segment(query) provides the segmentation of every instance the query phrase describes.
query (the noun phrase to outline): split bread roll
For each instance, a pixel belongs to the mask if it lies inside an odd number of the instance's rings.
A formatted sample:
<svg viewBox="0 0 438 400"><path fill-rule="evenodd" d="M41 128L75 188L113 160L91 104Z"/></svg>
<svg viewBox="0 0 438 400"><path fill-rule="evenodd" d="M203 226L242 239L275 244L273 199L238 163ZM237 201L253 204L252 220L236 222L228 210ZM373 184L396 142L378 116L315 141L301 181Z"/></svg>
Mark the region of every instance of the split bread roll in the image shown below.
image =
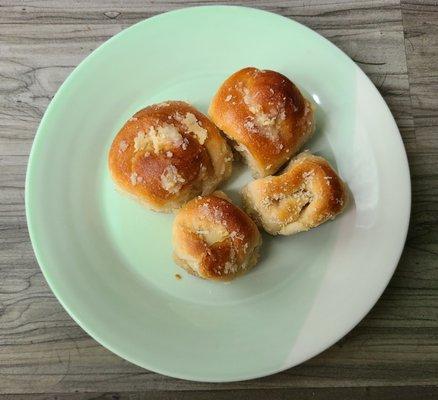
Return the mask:
<svg viewBox="0 0 438 400"><path fill-rule="evenodd" d="M271 176L255 180L243 188L242 193L246 211L270 234L290 235L313 228L331 219L343 211L346 205L348 197L346 186L330 165L324 158L313 155L309 152L303 152L291 161L283 173L277 176Z"/></svg>
<svg viewBox="0 0 438 400"><path fill-rule="evenodd" d="M212 120L235 145L235 149L243 156L253 172L255 176L262 177L273 174L297 152L314 131L314 113L312 104L304 97L299 90L288 78L277 72L247 67L233 74L223 83L215 95L209 108L209 115Z"/></svg>
<svg viewBox="0 0 438 400"><path fill-rule="evenodd" d="M230 199L222 192L217 191L210 195L193 199L180 209L175 218L173 228L174 258L177 264L193 275L206 279L224 281L228 281L248 271L256 264L261 243L261 236L256 225L246 213L232 203Z"/></svg>
<svg viewBox="0 0 438 400"><path fill-rule="evenodd" d="M127 121L115 138L109 152L109 168L113 179L119 188L133 196L149 208L156 211L165 212L173 211L197 195L210 193L231 174L232 164L232 152L214 124L203 114L187 103L179 101L169 101L144 108Z"/></svg>

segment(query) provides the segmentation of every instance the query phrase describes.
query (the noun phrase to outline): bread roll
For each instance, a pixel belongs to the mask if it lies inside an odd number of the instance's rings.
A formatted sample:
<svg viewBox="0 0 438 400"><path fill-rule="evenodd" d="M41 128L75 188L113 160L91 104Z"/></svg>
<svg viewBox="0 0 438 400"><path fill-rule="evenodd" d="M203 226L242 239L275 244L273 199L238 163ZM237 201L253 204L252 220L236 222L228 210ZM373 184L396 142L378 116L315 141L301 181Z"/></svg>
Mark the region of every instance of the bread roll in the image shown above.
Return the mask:
<svg viewBox="0 0 438 400"><path fill-rule="evenodd" d="M206 279L224 281L228 281L248 271L256 264L258 257L258 251L261 244L261 236L256 225L247 214L233 204L223 192L216 192L211 195L203 197L197 197L186 204L177 214L173 226L174 258L177 264L193 275Z"/></svg>
<svg viewBox="0 0 438 400"><path fill-rule="evenodd" d="M113 179L121 190L130 194L152 210L169 213L197 195L211 193L217 185L230 175L232 166L232 153L216 127L208 118L189 104L179 101L169 101L144 108L127 121L115 138L109 152L109 168Z"/></svg>
<svg viewBox="0 0 438 400"><path fill-rule="evenodd" d="M228 137L235 145L235 149L241 153L253 171L255 176L263 177L274 173L298 151L303 144L311 135L314 129L314 117L313 106L290 80L278 72L267 70L260 70L250 67L241 70L230 76L221 86L213 98L209 110L209 114L212 120Z"/></svg>
<svg viewBox="0 0 438 400"><path fill-rule="evenodd" d="M246 211L269 233L275 235L290 235L313 228L331 219L343 211L346 205L348 196L346 186L324 158L313 155L309 152L304 152L292 160L282 175L262 178L253 181L243 188L242 193Z"/></svg>

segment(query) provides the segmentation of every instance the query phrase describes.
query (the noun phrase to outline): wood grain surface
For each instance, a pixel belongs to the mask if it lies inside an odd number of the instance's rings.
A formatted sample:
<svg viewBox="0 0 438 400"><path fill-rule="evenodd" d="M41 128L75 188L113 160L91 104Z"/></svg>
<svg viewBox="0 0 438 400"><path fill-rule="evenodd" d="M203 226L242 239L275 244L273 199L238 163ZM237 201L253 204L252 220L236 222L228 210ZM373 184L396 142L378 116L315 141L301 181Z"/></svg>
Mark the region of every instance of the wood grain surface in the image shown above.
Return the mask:
<svg viewBox="0 0 438 400"><path fill-rule="evenodd" d="M217 2L136 0L122 1L111 0L95 1L48 0L18 1L0 0L0 397L7 399L108 399L267 399L438 399L438 10L437 1L345 1L337 0L220 2L258 7L295 19L320 33L345 51L370 77L388 103L398 123L408 154L412 178L413 209L407 243L395 275L381 299L365 319L341 341L320 355L297 367L276 375L251 381L222 384L197 383L169 378L141 369L117 357L91 339L66 313L50 291L35 260L27 232L24 207L24 183L28 156L37 126L48 104L59 86L76 65L104 41L124 28L152 15L177 8Z"/></svg>

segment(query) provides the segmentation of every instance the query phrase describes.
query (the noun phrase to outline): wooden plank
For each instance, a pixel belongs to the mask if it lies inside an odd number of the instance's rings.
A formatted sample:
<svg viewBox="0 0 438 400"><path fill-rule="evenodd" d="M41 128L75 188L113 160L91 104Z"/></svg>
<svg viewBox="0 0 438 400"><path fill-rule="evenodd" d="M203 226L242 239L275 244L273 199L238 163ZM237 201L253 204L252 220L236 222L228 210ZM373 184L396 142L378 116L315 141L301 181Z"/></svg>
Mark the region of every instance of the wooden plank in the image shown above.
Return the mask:
<svg viewBox="0 0 438 400"><path fill-rule="evenodd" d="M430 1L403 1L403 20L405 25L406 39L406 53L409 66L409 76L413 111L415 116L416 134L416 140L419 145L429 148L437 149L438 145L437 133L438 123L438 100L437 96L438 88L438 72L437 68L438 54L438 7L436 2Z"/></svg>
<svg viewBox="0 0 438 400"><path fill-rule="evenodd" d="M415 129L415 148L408 152L411 168L413 199L411 225L405 253L408 259L403 268L406 272L410 266L411 273L422 270L422 292L426 295L436 296L438 285L438 274L435 273L438 257L438 191L437 187L438 169L438 98L436 94L438 90L438 41L438 7L436 1L402 1L403 20L405 36L405 43L412 108L412 113ZM438 320L438 310L436 308L422 315L423 319ZM438 343L438 330L434 330L434 338Z"/></svg>
<svg viewBox="0 0 438 400"><path fill-rule="evenodd" d="M97 3L90 0L84 0L73 2L66 0L35 0L31 2L24 3L18 0L3 0L0 23L66 24L99 23L107 25L113 23L126 22L131 24L159 13L181 8L193 6L218 4L213 0L199 1L163 0L158 2L154 1L131 0L122 2L113 0L102 0ZM394 9L399 10L399 1L395 0L360 1L340 0L328 1L320 0L303 2L299 1L280 0L273 2L268 0L235 1L226 0L219 3L221 4L240 5L268 10L301 21L305 21L314 28L346 25L350 29L372 25L376 25L390 21L399 22L399 16L394 14ZM373 19L368 18L373 13ZM346 16L349 23L345 20Z"/></svg>
<svg viewBox="0 0 438 400"><path fill-rule="evenodd" d="M438 386L402 386L401 387L343 388L301 388L249 390L220 390L212 392L198 391L181 391L177 393L173 391L153 391L146 393L136 392L114 393L91 393L28 395L9 395L1 396L1 400L25 400L31 398L35 400L139 400L143 399L154 400L173 400L177 398L183 400L203 400L207 399L214 400L232 399L237 400L253 400L258 398L283 400L353 400L377 399L382 400L410 400L414 399L429 400L435 400L438 392Z"/></svg>

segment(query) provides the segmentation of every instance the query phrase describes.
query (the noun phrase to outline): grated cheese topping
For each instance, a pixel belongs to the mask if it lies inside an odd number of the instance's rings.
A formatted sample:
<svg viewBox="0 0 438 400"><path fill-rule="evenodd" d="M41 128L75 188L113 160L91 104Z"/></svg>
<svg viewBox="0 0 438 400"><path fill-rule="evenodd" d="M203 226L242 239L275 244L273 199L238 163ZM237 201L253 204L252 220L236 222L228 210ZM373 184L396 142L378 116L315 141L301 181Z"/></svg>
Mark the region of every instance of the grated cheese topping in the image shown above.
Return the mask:
<svg viewBox="0 0 438 400"><path fill-rule="evenodd" d="M181 188L185 181L185 180L178 172L177 168L173 164L167 166L160 178L162 187L170 193L174 194L178 192Z"/></svg>
<svg viewBox="0 0 438 400"><path fill-rule="evenodd" d="M315 173L313 169L311 171L307 171L302 174L302 177L307 180L308 179L314 177Z"/></svg>
<svg viewBox="0 0 438 400"><path fill-rule="evenodd" d="M181 135L175 126L169 124L165 124L162 126L157 128L151 127L148 133L151 139L155 154L157 154L163 149L167 148L170 142L175 148L181 145L183 139Z"/></svg>
<svg viewBox="0 0 438 400"><path fill-rule="evenodd" d="M156 154L163 150L166 150L170 145L176 147L180 146L182 144L183 138L174 125L165 124L162 126L156 127L150 127L146 135L142 130L138 131L137 135L134 139L134 149L136 152L140 150L152 150Z"/></svg>
<svg viewBox="0 0 438 400"><path fill-rule="evenodd" d="M135 186L137 183L137 174L138 173L135 172L131 173L130 178L131 184Z"/></svg>
<svg viewBox="0 0 438 400"><path fill-rule="evenodd" d="M325 180L327 186L330 186L330 180L333 178L330 176L324 176L324 180Z"/></svg>
<svg viewBox="0 0 438 400"><path fill-rule="evenodd" d="M183 125L187 128L188 131L194 134L200 144L203 145L206 139L207 139L208 133L206 129L202 127L194 114L190 112L186 114L185 118L181 121Z"/></svg>
<svg viewBox="0 0 438 400"><path fill-rule="evenodd" d="M279 133L277 127L277 123L284 120L286 116L283 106L280 112L274 109L270 110L270 114L264 113L260 104L255 101L248 88L243 88L243 97L244 103L248 106L248 110L254 115L253 120L248 121L244 125L248 130L253 131L257 130L263 135L272 141L279 141Z"/></svg>
<svg viewBox="0 0 438 400"><path fill-rule="evenodd" d="M189 142L187 138L184 138L182 142L181 146L183 150L186 150L189 144Z"/></svg>
<svg viewBox="0 0 438 400"><path fill-rule="evenodd" d="M248 118L244 123L244 127L250 131L252 132L256 132L257 131L255 123L253 118Z"/></svg>
<svg viewBox="0 0 438 400"><path fill-rule="evenodd" d="M124 152L128 147L127 141L123 140L119 143L119 150L120 152Z"/></svg>
<svg viewBox="0 0 438 400"><path fill-rule="evenodd" d="M224 266L224 270L223 271L225 275L232 274L236 272L237 272L238 268L236 265L228 261L227 261Z"/></svg>
<svg viewBox="0 0 438 400"><path fill-rule="evenodd" d="M136 151L136 152L142 149L147 147L148 143L148 139L147 141L144 131L138 131L137 135L134 139L134 151Z"/></svg>
<svg viewBox="0 0 438 400"><path fill-rule="evenodd" d="M244 238L244 236L236 231L232 231L230 235L230 237L232 240L236 239L243 240Z"/></svg>

